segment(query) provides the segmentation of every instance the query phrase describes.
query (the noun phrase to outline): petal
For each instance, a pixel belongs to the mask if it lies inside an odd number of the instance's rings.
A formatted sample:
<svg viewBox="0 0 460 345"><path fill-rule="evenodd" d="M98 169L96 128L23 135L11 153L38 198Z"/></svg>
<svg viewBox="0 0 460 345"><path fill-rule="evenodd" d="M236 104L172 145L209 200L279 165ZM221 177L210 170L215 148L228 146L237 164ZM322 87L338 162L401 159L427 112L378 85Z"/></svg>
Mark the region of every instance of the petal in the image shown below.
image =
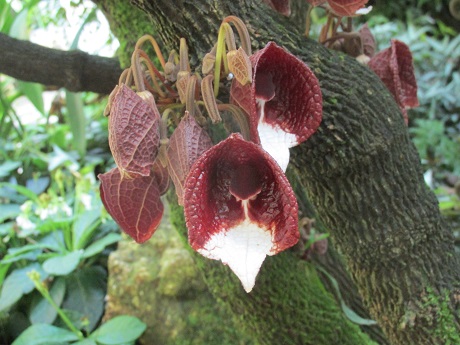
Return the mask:
<svg viewBox="0 0 460 345"><path fill-rule="evenodd" d="M115 168L106 173L97 176L101 181L100 190L102 202L109 213L122 229L126 233L138 243L142 243L148 240L153 234L160 223L163 213L163 205L160 199L160 195L157 183L153 173L152 176L143 176L135 178L123 178L118 168Z"/></svg>
<svg viewBox="0 0 460 345"><path fill-rule="evenodd" d="M145 101L126 85L122 84L118 89L113 99L110 107L109 126L109 144L115 161L117 165L123 172L130 176L147 176L149 175L158 151L159 143L159 113L154 104L153 95L151 98L151 103Z"/></svg>
<svg viewBox="0 0 460 345"><path fill-rule="evenodd" d="M318 80L306 64L273 42L269 42L265 48L252 55L250 59L253 65L254 81L251 86L242 86L236 81L232 82L231 100L247 112L251 131L251 140L256 143L261 143L263 148L273 155L284 170L290 157L286 154L289 148L295 146L308 139L317 129L322 119L322 96ZM271 148L282 147L279 152Z"/></svg>
<svg viewBox="0 0 460 345"><path fill-rule="evenodd" d="M390 47L378 53L369 61L368 65L379 77L392 94L402 111L406 124L408 121L406 109L415 107L419 105L417 94L417 86L412 61L412 55L409 48L404 42L392 39Z"/></svg>
<svg viewBox="0 0 460 345"><path fill-rule="evenodd" d="M169 146L167 151L168 159L168 170L175 187L178 198L178 203L183 206L183 188L185 180L191 167L198 157L212 146L212 142L205 130L198 125L193 117L187 111L186 113L172 135L171 136Z"/></svg>
<svg viewBox="0 0 460 345"><path fill-rule="evenodd" d="M351 16L356 15L357 11L361 10L368 1L369 0L328 0L329 5L334 13L339 16ZM369 11L365 11L362 13L357 14L367 14Z"/></svg>
<svg viewBox="0 0 460 345"><path fill-rule="evenodd" d="M259 269L266 255L273 255L294 245L298 240L299 236L297 220L297 202L289 182L280 168L270 155L265 152L259 145L246 141L238 134L234 134L207 151L195 162L186 180L184 195L185 217L189 234L189 241L192 248L208 258L219 260L228 265L240 279L248 293L252 288Z"/></svg>

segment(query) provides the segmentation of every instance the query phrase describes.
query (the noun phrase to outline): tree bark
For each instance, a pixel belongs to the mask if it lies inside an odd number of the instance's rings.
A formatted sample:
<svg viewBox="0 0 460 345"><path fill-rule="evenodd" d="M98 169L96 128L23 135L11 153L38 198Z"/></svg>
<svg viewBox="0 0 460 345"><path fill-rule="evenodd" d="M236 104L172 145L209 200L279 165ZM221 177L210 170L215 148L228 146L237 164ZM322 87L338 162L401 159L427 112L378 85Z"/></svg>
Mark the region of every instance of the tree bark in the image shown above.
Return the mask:
<svg viewBox="0 0 460 345"><path fill-rule="evenodd" d="M154 30L168 48L177 48L178 37L186 37L195 63L213 46L218 25L223 17L231 14L239 16L247 24L253 39L253 48L260 48L269 40L275 41L308 63L320 81L324 102L324 119L317 133L304 144L292 150L292 163L296 168L301 180L319 215L329 229L333 240L344 257L354 280L372 314L393 344L433 344L458 343L458 292L459 284L458 257L454 250L452 233L442 220L435 197L424 184L418 156L411 142L400 112L390 94L372 72L352 59L325 49L314 42L304 39L296 29L290 27L287 19L270 12L267 7L255 1L189 1L169 2L145 1L133 1L151 16ZM287 254L268 260L258 281L259 286L277 286L276 282L266 279L270 265L282 265L278 272L293 272L296 264L290 259L281 263ZM258 297L257 291L245 297L238 295L237 299L251 300ZM240 301L240 309L233 309L244 315L247 304ZM235 303L235 295L220 295L231 303ZM298 271L291 279L303 279ZM304 322L308 322L308 313L304 313ZM219 292L220 287L215 286L213 290ZM285 293L273 290L273 294ZM299 324L297 332L303 331Z"/></svg>
<svg viewBox="0 0 460 345"><path fill-rule="evenodd" d="M117 82L121 71L119 63L116 59L94 56L78 50L68 52L55 49L48 48L26 41L15 39L0 32L0 72L21 80L40 83L46 85L64 87L73 92L88 91L105 94L109 94Z"/></svg>

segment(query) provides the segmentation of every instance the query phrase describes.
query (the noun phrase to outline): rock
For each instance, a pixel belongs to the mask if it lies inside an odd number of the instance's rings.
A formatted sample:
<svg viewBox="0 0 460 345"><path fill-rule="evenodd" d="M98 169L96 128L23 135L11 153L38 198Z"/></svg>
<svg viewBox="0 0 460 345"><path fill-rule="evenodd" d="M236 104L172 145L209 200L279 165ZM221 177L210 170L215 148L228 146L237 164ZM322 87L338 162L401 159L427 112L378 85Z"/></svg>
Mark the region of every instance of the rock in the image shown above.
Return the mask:
<svg viewBox="0 0 460 345"><path fill-rule="evenodd" d="M157 345L170 345L187 344L191 345L236 344L249 344L248 339L235 329L231 317L215 300L207 289L202 277L194 262L192 254L167 222L163 222L152 238L142 245L136 244L133 240L126 238L119 243L118 249L110 254L108 266L109 270L107 303L104 319L107 320L118 315L130 315L138 317L147 325L147 329L140 340L140 344Z"/></svg>

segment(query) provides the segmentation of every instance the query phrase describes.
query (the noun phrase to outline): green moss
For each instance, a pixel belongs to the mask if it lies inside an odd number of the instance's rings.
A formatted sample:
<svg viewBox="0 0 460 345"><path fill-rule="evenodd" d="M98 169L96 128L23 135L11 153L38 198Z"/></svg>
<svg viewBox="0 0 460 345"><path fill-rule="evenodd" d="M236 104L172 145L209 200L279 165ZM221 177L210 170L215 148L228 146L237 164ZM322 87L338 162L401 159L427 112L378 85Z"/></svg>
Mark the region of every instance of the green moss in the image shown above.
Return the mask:
<svg viewBox="0 0 460 345"><path fill-rule="evenodd" d="M267 257L257 278L256 284L252 292L248 294L244 291L238 278L232 273L228 267L217 261L206 259L197 254L193 254L195 261L203 273L207 284L212 293L222 305L230 310L239 330L252 337L255 343L262 344L281 344L285 345L296 344L338 344L345 345L374 344L366 334L362 333L358 326L346 319L333 297L326 291L319 278L313 265L298 259L297 254L289 250L272 257ZM182 208L173 203L171 207L171 221L185 242L187 234Z"/></svg>
<svg viewBox="0 0 460 345"><path fill-rule="evenodd" d="M433 335L440 339L446 345L455 345L460 344L460 335L457 331L456 320L459 316L454 314L450 301L449 291L445 289L439 294L436 293L433 288L430 287L426 289L426 295L422 297L422 303L424 314L422 314L423 319L429 324L438 324L433 330Z"/></svg>
<svg viewBox="0 0 460 345"><path fill-rule="evenodd" d="M109 22L112 33L117 37L120 42L120 46L117 52L122 67L124 68L130 65L131 55L134 49L137 39L145 34L152 34L152 25L149 16L144 12L126 1L102 0L98 0L97 3L99 7L104 13Z"/></svg>

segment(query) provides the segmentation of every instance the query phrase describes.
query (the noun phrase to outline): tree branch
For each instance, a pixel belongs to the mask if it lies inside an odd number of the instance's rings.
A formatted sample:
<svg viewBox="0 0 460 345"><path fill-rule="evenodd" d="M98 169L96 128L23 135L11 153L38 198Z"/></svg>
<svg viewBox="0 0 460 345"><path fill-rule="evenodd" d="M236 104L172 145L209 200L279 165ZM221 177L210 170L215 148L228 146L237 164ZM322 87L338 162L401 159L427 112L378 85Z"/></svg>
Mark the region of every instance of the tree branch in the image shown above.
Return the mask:
<svg viewBox="0 0 460 345"><path fill-rule="evenodd" d="M77 50L71 51L64 51L48 48L30 42L12 38L0 32L0 72L20 80L40 83L46 85L64 87L71 91L77 92L82 91L90 91L104 94L108 94L118 82L118 78L121 72L120 64L116 59L96 56Z"/></svg>

